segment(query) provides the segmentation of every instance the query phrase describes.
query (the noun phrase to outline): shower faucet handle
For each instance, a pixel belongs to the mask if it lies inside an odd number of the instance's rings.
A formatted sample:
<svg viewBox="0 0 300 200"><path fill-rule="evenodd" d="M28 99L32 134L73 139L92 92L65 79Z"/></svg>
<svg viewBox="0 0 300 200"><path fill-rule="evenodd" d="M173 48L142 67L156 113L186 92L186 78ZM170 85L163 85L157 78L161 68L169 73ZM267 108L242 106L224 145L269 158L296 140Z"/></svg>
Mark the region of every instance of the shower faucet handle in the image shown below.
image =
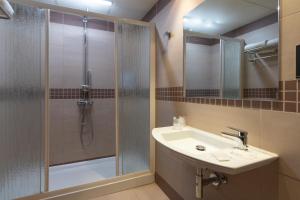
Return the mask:
<svg viewBox="0 0 300 200"><path fill-rule="evenodd" d="M80 88L85 89L90 89L90 85L84 85L86 84L80 86L82 87Z"/></svg>

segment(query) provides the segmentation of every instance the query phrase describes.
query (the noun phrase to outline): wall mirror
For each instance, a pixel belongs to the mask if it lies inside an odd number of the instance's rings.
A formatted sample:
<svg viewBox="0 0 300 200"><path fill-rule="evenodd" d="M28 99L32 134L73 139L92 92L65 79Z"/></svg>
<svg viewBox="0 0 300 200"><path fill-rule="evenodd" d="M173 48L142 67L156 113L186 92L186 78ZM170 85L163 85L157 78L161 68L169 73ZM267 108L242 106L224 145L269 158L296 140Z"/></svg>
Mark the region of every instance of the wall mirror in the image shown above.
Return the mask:
<svg viewBox="0 0 300 200"><path fill-rule="evenodd" d="M279 5L278 0L206 0L184 17L184 85L186 97L198 97L236 99L254 98L265 99L273 99L278 98L279 78L279 55L280 51L279 46L280 42L279 27Z"/></svg>

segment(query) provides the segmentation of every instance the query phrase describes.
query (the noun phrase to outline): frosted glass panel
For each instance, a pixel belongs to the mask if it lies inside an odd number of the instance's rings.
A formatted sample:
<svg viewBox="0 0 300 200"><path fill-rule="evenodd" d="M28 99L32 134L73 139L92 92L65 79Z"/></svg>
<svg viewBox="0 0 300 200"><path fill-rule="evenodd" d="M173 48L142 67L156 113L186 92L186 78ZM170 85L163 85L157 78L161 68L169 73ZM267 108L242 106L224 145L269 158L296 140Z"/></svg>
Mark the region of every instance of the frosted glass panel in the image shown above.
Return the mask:
<svg viewBox="0 0 300 200"><path fill-rule="evenodd" d="M137 25L123 24L119 24L117 37L118 41L118 45L119 95L119 130L120 140L119 144L120 162L120 174L126 174L134 172L149 170L149 151L150 129L150 64L150 32L149 28Z"/></svg>
<svg viewBox="0 0 300 200"><path fill-rule="evenodd" d="M242 87L241 82L241 54L242 56L241 49L241 41L237 40L227 39L223 39L221 40L222 52L222 60L223 82L223 98L241 98L241 91Z"/></svg>
<svg viewBox="0 0 300 200"><path fill-rule="evenodd" d="M43 107L44 89L42 86L42 56L43 48L42 41L44 37L45 14L43 10L35 9L14 4L15 16L10 20L0 20L0 111L0 191L0 200L6 200L35 194L41 192L43 176L43 149L42 144L43 130Z"/></svg>

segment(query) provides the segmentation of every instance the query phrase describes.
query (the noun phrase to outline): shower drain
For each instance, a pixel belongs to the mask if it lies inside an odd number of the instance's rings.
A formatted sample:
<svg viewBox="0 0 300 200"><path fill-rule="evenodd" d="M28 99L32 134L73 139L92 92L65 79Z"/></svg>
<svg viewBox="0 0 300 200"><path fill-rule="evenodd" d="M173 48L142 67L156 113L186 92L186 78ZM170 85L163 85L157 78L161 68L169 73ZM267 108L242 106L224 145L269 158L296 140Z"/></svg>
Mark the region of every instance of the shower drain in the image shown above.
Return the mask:
<svg viewBox="0 0 300 200"><path fill-rule="evenodd" d="M206 149L206 147L202 145L196 145L196 149L199 151L205 151Z"/></svg>

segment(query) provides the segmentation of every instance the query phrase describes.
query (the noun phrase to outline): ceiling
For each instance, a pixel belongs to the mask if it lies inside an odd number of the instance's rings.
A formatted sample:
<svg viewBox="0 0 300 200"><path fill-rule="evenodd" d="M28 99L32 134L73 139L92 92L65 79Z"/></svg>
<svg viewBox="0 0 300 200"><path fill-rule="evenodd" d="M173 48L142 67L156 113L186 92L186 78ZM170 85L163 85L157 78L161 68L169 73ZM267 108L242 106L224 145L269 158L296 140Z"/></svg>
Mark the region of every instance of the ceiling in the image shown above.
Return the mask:
<svg viewBox="0 0 300 200"><path fill-rule="evenodd" d="M112 7L108 14L115 16L128 18L139 19L143 18L147 13L154 5L158 0L113 0L113 2L114 2Z"/></svg>
<svg viewBox="0 0 300 200"><path fill-rule="evenodd" d="M207 0L202 3L196 8L186 15L184 19L184 26L185 30L192 32L196 32L200 33L204 35L213 35L215 36L226 33L233 30L262 18L271 14L277 11L278 4L278 0Z"/></svg>
<svg viewBox="0 0 300 200"><path fill-rule="evenodd" d="M139 19L143 18L146 14L154 5L158 0L107 0L112 2L112 6L106 6L101 4L101 0L33 0L36 1L41 2L49 4L52 4L60 6L73 8L82 10L86 10L87 9L92 12L97 12L102 14L120 17L125 18Z"/></svg>

